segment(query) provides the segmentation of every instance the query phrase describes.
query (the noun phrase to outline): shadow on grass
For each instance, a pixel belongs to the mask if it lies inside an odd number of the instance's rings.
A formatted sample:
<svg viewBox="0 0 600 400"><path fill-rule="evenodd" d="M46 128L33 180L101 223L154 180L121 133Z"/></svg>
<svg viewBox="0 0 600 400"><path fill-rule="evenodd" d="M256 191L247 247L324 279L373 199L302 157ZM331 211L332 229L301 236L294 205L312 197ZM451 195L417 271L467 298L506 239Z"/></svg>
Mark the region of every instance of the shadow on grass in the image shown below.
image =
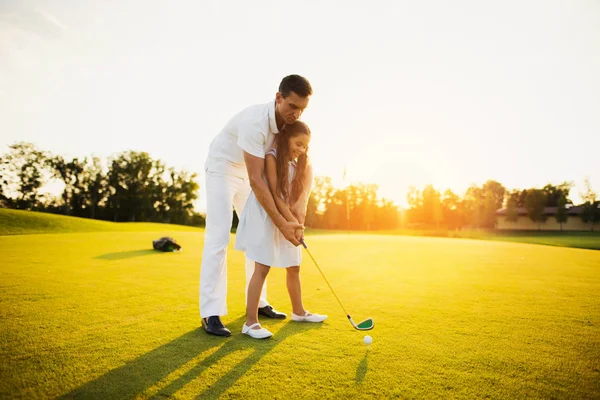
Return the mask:
<svg viewBox="0 0 600 400"><path fill-rule="evenodd" d="M118 399L132 398L140 394L158 384L169 375L205 351L215 347L221 347L163 388L150 396L153 398L170 397L198 377L201 373L226 356L241 350L254 349L252 353L224 374L219 380L202 392L195 394L200 398L216 398L228 389L264 356L289 336L322 327L322 324L305 324L288 322L269 339L259 341L241 334L241 328L245 320L245 316L227 324L233 333L231 337L226 339L207 335L202 328L195 329L164 345L143 355L121 367L113 370L98 378L60 397L62 399L85 399L89 398Z"/></svg>
<svg viewBox="0 0 600 400"><path fill-rule="evenodd" d="M160 396L172 396L189 382L197 377L205 370L222 358L237 351L248 349L254 349L254 351L242 361L233 367L216 382L201 393L197 393L197 398L217 398L229 388L263 357L290 336L312 330L321 328L323 324L305 324L301 323L287 322L280 330L276 332L272 338L264 340L256 340L243 335L238 340L234 340L229 342L178 379L155 395ZM241 331L241 323L237 332Z"/></svg>
<svg viewBox="0 0 600 400"><path fill-rule="evenodd" d="M154 254L160 254L162 253L152 249L146 249L142 250L136 250L108 253L94 257L95 259L108 260L118 260L136 257L142 256L146 256Z"/></svg>
<svg viewBox="0 0 600 400"><path fill-rule="evenodd" d="M367 350L364 357L361 361L357 367L356 373L356 377L355 379L357 384L361 384L368 370L368 359L369 351L367 348Z"/></svg>

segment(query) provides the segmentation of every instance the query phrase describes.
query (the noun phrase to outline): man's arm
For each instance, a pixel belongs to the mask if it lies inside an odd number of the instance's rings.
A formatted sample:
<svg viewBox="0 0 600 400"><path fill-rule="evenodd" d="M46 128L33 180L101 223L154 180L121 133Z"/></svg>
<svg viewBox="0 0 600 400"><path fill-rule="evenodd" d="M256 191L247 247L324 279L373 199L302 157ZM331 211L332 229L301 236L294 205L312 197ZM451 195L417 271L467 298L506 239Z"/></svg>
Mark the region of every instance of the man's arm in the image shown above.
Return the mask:
<svg viewBox="0 0 600 400"><path fill-rule="evenodd" d="M289 206L282 198L277 195L277 170L276 161L275 157L271 154L267 154L265 158L265 169L267 180L268 185L271 193L274 199L274 201L278 210L285 219L289 222L299 222L294 216L291 211Z"/></svg>
<svg viewBox="0 0 600 400"><path fill-rule="evenodd" d="M256 196L260 204L267 213L277 228L279 229L286 239L296 246L301 245L295 234L296 229L303 229L302 225L296 222L290 222L285 219L278 210L271 192L262 177L264 172L265 164L265 160L259 157L253 156L244 150L244 158L250 181L250 185Z"/></svg>
<svg viewBox="0 0 600 400"><path fill-rule="evenodd" d="M303 191L300 195L296 202L291 206L291 211L299 223L304 224L306 215L306 211L309 198L312 190L313 180L313 171L312 164L309 163L307 167L305 178L303 184Z"/></svg>

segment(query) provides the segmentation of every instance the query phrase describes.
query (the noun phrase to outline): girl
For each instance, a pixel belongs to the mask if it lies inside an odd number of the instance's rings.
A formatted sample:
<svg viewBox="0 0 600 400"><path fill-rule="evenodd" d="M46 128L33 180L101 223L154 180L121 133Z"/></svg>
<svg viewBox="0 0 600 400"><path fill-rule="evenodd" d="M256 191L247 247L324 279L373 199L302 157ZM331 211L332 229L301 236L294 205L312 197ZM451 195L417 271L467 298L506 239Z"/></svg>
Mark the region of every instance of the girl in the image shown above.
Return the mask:
<svg viewBox="0 0 600 400"><path fill-rule="evenodd" d="M255 270L248 287L247 300L247 318L241 332L257 339L272 337L272 333L266 329L261 327L258 321L258 307L261 290L271 267L280 267L287 268L286 282L292 305L292 320L307 322L323 322L328 316L309 313L303 306L301 295L301 285L299 271L302 256L300 248L287 241L273 223L252 192L249 197L242 213L237 230L235 249L247 252L246 257L255 261ZM307 152L310 139L310 130L304 123L297 121L290 125L286 125L276 137L275 147L265 155L265 169L266 179L279 211L288 221L298 222L290 209L305 191L304 182L308 172L308 161Z"/></svg>

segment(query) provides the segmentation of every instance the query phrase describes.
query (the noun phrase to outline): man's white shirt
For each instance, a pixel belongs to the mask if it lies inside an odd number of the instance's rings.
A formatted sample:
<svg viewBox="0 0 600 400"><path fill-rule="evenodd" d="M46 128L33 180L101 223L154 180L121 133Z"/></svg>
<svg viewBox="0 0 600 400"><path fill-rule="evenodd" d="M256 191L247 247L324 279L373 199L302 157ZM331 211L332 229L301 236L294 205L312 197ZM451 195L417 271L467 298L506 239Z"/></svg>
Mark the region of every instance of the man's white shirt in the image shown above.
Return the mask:
<svg viewBox="0 0 600 400"><path fill-rule="evenodd" d="M244 151L259 158L264 158L266 153L272 148L275 136L278 132L275 115L275 100L268 103L250 106L240 112L230 119L222 130L213 140L210 145L205 167L207 171L222 173L243 178L248 176L244 160Z"/></svg>

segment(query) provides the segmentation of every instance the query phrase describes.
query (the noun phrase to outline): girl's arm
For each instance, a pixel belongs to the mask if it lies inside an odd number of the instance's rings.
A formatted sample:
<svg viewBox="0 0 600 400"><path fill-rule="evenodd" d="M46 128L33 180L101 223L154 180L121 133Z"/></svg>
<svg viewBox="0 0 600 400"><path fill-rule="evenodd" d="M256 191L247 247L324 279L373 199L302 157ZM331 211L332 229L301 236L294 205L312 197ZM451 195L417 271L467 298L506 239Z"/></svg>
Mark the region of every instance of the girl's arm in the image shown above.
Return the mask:
<svg viewBox="0 0 600 400"><path fill-rule="evenodd" d="M308 201L312 190L313 180L313 171L312 164L309 162L303 184L303 191L300 195L297 201L291 206L291 210L292 214L296 217L299 223L304 224L306 213Z"/></svg>
<svg viewBox="0 0 600 400"><path fill-rule="evenodd" d="M271 154L267 154L265 158L266 168L266 174L267 180L269 187L274 199L276 207L283 217L289 222L298 222L292 213L287 203L277 195L277 182L276 161L275 157Z"/></svg>
<svg viewBox="0 0 600 400"><path fill-rule="evenodd" d="M287 220L279 211L275 203L274 198L268 185L263 178L265 169L265 159L250 154L244 151L244 157L249 177L251 187L255 194L260 204L268 214L272 221L287 240L296 246L301 245L297 233L298 229L303 229L303 226L295 222Z"/></svg>

